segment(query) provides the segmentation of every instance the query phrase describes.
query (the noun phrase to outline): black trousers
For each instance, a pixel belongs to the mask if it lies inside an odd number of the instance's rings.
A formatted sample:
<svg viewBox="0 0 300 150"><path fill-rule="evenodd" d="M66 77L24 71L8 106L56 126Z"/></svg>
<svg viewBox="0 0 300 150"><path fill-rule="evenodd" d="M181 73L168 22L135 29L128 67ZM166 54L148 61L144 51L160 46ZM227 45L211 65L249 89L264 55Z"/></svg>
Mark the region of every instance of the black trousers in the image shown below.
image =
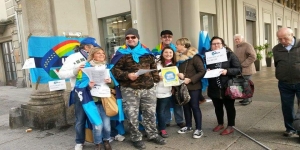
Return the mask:
<svg viewBox="0 0 300 150"><path fill-rule="evenodd" d="M227 113L228 126L235 126L235 120L236 114L235 105L234 107L235 100L226 98L224 99L212 99L215 108L215 112L219 126L220 124L224 124L224 112L223 107L224 105Z"/></svg>

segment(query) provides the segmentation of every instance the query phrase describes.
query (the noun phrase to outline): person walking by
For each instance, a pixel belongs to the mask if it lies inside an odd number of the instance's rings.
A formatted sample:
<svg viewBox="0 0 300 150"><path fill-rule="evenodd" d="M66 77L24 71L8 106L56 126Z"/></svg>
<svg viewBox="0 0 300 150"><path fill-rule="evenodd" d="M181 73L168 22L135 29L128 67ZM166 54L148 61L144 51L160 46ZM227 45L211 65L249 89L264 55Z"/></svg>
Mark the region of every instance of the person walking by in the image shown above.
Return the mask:
<svg viewBox="0 0 300 150"><path fill-rule="evenodd" d="M255 74L256 72L254 62L256 59L256 53L252 45L244 41L243 35L237 34L235 35L234 36L235 48L236 48L235 52L234 52L238 58L241 64L242 70L242 75L243 75L245 79L250 79L252 74ZM247 105L251 103L252 101L252 99L251 98L247 98L240 101L239 102L243 105Z"/></svg>
<svg viewBox="0 0 300 150"><path fill-rule="evenodd" d="M171 47L167 46L162 49L161 54L157 63L157 69L160 73L159 72L160 77L160 81L156 86L156 90L157 104L156 109L158 124L158 128L159 132L162 137L167 138L168 136L166 129L166 123L169 119L170 118L166 118L166 113L164 112L169 111L170 113L170 104L172 101L172 86L165 87L163 82L163 78L161 73L161 69L164 68L172 66L176 66L175 52L174 51Z"/></svg>
<svg viewBox="0 0 300 150"><path fill-rule="evenodd" d="M115 78L116 78L120 85L121 94L123 98L123 105L124 113L127 118L129 122L130 137L134 147L141 149L145 149L146 147L142 140L142 133L138 129L139 122L138 119L139 111L143 112L142 113L143 119L143 125L147 133L149 140L157 144L163 145L166 144L165 140L158 135L156 127L156 119L155 115L156 107L156 90L154 84L160 81L155 60L155 57L150 50L139 41L140 38L137 29L131 28L125 31L126 45L120 47L116 53L111 62L114 66L111 70ZM139 69L155 69L153 71L138 75L137 73Z"/></svg>
<svg viewBox="0 0 300 150"><path fill-rule="evenodd" d="M176 124L181 128L182 128L185 126L183 114L183 110L182 106L178 105L176 105L174 100L172 100L169 106L169 110L166 106L165 113L166 125L169 126L172 118L170 110L171 107L173 107L173 112ZM163 49L167 46L171 47L174 51L175 53L176 51L176 45L172 43L173 38L173 34L172 31L168 30L164 30L160 32L161 39L160 37L161 43L156 46L152 51L157 58L160 58L162 52L162 48ZM173 99L174 99L173 95L172 98Z"/></svg>
<svg viewBox="0 0 300 150"><path fill-rule="evenodd" d="M295 118L294 105L295 96L297 97L298 103L299 108L300 90L300 63L299 65L300 59L300 41L294 37L292 29L287 28L282 28L277 31L277 36L279 43L272 48L274 58L275 70L275 75L278 80L278 87L280 94L283 117L284 118L285 132L282 134L288 138L297 133L297 132L292 125ZM299 135L300 130L298 134Z"/></svg>
<svg viewBox="0 0 300 150"><path fill-rule="evenodd" d="M76 137L75 140L76 144L75 146L75 150L81 150L85 141L85 126L87 118L86 114L85 114L80 101L77 95L74 90L75 83L78 72L83 68L84 68L86 61L88 58L88 54L90 50L91 49L95 47L101 47L97 43L94 37L87 37L80 42L80 46L78 46L76 52L67 57L67 58L60 70L59 69L58 75L60 79L70 79L71 87L72 90L70 94L70 100L69 105L75 104L75 119L76 117L75 124Z"/></svg>
<svg viewBox="0 0 300 150"><path fill-rule="evenodd" d="M239 61L237 57L232 51L231 49L227 47L222 38L215 36L211 39L210 45L211 43L211 51L219 50L224 49L222 50L226 50L227 56L227 61L218 63L211 64L207 65L207 70L220 69L224 69L219 77L213 78L209 78L208 80L209 84L208 89L208 96L212 99L214 107L215 107L215 112L217 119L218 125L212 131L217 132L223 129L224 129L224 112L223 107L224 105L227 113L227 119L228 121L227 128L221 132L221 135L226 135L230 134L234 131L233 126L235 126L235 120L236 114L235 105L234 107L235 100L225 96L225 88L226 90L228 80L235 76L240 74L241 70L241 66Z"/></svg>
<svg viewBox="0 0 300 150"><path fill-rule="evenodd" d="M110 121L110 117L107 116L104 110L100 97L97 97L93 96L92 98L95 104L97 109L97 113L100 114L100 117L102 121L102 124L98 125L92 124L93 139L94 139L95 146L95 150L99 150L102 149L102 144L105 149L106 150L112 150L112 149L109 143L110 136L111 130ZM90 49L87 62L84 68L92 67L96 67L99 69L106 69L107 67L106 56L105 51L101 48L97 47ZM87 87L91 89L95 86L95 82L89 79L87 75L80 70L78 74L75 86L75 90L77 91L77 88L83 88ZM104 77L104 83L108 84L109 87L113 89L114 85L111 78ZM83 110L87 113L86 109ZM89 90L86 92L90 92ZM85 98L87 97L83 97L83 99ZM91 109L90 106L89 109Z"/></svg>
<svg viewBox="0 0 300 150"><path fill-rule="evenodd" d="M177 133L181 134L193 131L192 126L192 116L194 116L194 121L195 119L196 126L195 130L193 134L193 138L201 138L202 135L203 137L202 124L202 114L199 105L200 95L202 95L202 92L201 79L204 75L206 71L205 70L203 61L200 55L198 55L198 50L195 48L191 46L191 42L186 38L182 38L178 39L176 42L176 47L177 49L176 54L176 58L178 65L179 72L178 77L182 80L183 80L187 87L190 95L191 96L190 100L187 104L183 105L185 119L186 121L186 126L177 131L179 132Z"/></svg>

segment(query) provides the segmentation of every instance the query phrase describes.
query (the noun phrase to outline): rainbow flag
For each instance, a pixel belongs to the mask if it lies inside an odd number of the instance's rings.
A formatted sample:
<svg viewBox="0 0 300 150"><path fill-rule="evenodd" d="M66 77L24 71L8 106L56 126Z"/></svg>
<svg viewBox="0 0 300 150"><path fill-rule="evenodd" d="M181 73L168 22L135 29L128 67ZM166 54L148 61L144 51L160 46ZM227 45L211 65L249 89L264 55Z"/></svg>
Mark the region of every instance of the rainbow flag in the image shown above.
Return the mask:
<svg viewBox="0 0 300 150"><path fill-rule="evenodd" d="M36 68L34 68L30 69L30 72L31 82L35 84L40 76L40 83L47 83L51 81L59 79L56 73L54 72L58 72L64 61L70 54L74 53L73 49L78 45L81 43L79 42L85 38L70 38L58 36L49 37L45 37L31 36L28 41L28 54L30 58L34 58L35 62Z"/></svg>

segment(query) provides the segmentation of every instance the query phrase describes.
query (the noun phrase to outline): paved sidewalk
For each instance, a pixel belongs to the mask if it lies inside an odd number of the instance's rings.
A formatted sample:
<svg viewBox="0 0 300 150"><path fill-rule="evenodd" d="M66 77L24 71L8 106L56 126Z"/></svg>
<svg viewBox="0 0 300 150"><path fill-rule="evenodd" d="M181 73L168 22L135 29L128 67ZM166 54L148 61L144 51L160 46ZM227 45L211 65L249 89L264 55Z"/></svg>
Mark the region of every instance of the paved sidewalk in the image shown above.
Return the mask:
<svg viewBox="0 0 300 150"><path fill-rule="evenodd" d="M283 131L285 130L282 117L279 93L277 86L277 81L274 76L274 67L270 68L262 67L262 71L260 71L252 77L255 84L255 95L251 104L246 106L241 106L236 100L236 128L242 131L271 149L300 150L300 141L298 136L287 138L282 136ZM26 103L29 99L31 92L31 88L17 88L9 86L0 86L0 150L41 150L70 150L74 149L75 141L74 143L75 135L74 126L63 129L54 129L42 131L33 129L33 131L26 133L26 127L15 129L9 129L9 110L13 107L20 107L21 103ZM258 150L265 149L248 138L236 131L232 134L227 136L220 136L219 133L212 132L213 127L217 124L214 108L211 102L201 104L201 108L203 116L203 126L204 136L199 139L192 139L192 133L184 134L177 134L178 127L172 122L173 126L166 128L170 136L166 139L168 144L162 146L146 142L147 149L151 150L155 149L172 150L194 150L202 149L206 150L215 149L242 150L243 149ZM124 142L113 141L112 146L114 150L131 150L135 148L131 146L128 133ZM93 143L85 143L84 150L94 149ZM145 142L148 139L144 138Z"/></svg>

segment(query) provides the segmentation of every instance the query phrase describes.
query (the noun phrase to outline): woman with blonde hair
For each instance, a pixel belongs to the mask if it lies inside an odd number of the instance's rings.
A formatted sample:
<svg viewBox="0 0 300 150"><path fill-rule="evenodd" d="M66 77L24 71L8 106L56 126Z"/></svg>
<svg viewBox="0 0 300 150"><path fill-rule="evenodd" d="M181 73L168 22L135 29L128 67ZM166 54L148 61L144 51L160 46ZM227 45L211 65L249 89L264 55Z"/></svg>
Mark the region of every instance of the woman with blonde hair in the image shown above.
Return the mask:
<svg viewBox="0 0 300 150"><path fill-rule="evenodd" d="M110 150L112 149L109 143L111 129L110 122L110 117L107 116L104 110L100 97L95 97L93 96L91 101L95 101L94 102L97 108L97 110L100 115L100 120L102 120L102 124L96 126L96 125L92 124L93 128L92 133L93 131L93 134L94 142L96 146L95 150L100 150L102 146L103 143L105 150ZM93 67L97 67L100 69L105 69L107 68L106 55L103 49L98 47L95 47L90 50L87 62L84 68ZM83 88L85 87L91 89L95 86L95 82L92 81L80 70L76 79L76 83L75 88ZM109 85L107 86L113 87L113 83L111 78L105 78L104 82ZM87 97L82 97L85 98L89 98ZM85 112L87 111L86 109Z"/></svg>
<svg viewBox="0 0 300 150"><path fill-rule="evenodd" d="M203 135L202 126L202 116L201 111L199 105L199 100L201 99L202 93L202 87L201 80L203 77L206 71L205 70L203 61L201 57L198 53L197 49L191 46L191 42L186 38L181 38L176 41L176 49L177 47L176 55L177 65L179 70L179 74L178 75L181 80L183 80L187 87L190 95L190 100L187 104L183 105L185 119L186 121L186 127L181 128L178 132L180 134L189 132L193 131L192 128L192 116L194 116L194 119L196 124L196 128L193 135L193 138L199 138Z"/></svg>

